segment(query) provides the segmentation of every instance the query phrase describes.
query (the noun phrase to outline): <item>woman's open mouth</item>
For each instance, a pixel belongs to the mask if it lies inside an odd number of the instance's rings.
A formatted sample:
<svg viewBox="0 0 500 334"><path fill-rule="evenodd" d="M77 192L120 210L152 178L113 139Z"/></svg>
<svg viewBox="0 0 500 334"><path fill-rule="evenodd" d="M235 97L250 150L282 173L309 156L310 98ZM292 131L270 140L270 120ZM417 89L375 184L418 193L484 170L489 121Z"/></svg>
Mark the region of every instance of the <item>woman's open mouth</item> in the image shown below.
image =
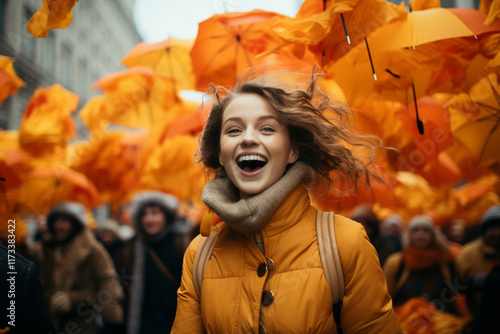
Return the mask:
<svg viewBox="0 0 500 334"><path fill-rule="evenodd" d="M260 155L250 154L252 155L243 155L239 157L238 156L237 163L238 167L243 171L249 173L256 172L263 168L267 163L267 159Z"/></svg>

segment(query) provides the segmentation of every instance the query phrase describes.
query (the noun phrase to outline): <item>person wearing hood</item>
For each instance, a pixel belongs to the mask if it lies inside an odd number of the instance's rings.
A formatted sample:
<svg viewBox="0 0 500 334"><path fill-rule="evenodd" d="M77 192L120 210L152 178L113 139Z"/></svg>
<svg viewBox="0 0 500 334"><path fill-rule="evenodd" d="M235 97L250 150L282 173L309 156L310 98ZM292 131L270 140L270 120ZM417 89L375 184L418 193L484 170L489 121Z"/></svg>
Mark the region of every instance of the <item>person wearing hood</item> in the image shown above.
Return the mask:
<svg viewBox="0 0 500 334"><path fill-rule="evenodd" d="M488 274L496 264L500 263L500 205L496 204L489 208L484 214L480 222L481 230L481 237L464 245L456 259L457 272L461 283L467 286L466 299L468 308L471 315L471 322L473 322L478 310L485 279Z"/></svg>
<svg viewBox="0 0 500 334"><path fill-rule="evenodd" d="M137 235L134 247L133 282L131 286L127 329L129 334L146 333L169 333L174 320L177 304L177 290L180 284L182 269L182 260L189 241L190 224L185 218L179 215L179 202L174 196L157 191L150 191L135 195L131 205L131 216Z"/></svg>
<svg viewBox="0 0 500 334"><path fill-rule="evenodd" d="M84 207L78 203L66 202L57 205L51 209L47 217L48 234L41 242L36 244L30 253L40 272L40 277L48 303L54 325L58 332L76 332L84 334L91 334L98 333L98 318L109 324L120 324L123 320L123 310L119 302L123 297L123 292L119 282L110 257L104 248L96 239L93 233L87 226L87 221Z"/></svg>
<svg viewBox="0 0 500 334"><path fill-rule="evenodd" d="M370 241L377 251L381 266L383 266L387 258L392 254L398 251L397 245L382 235L380 227L380 222L377 216L373 210L371 204L360 204L353 209L349 218L363 225L370 240Z"/></svg>
<svg viewBox="0 0 500 334"><path fill-rule="evenodd" d="M400 306L412 298L421 297L435 304L437 309L459 316L460 312L454 289L450 289L454 281L455 271L452 260L452 255L448 248L445 237L435 225L431 218L424 215L412 217L403 235L403 250L390 256L383 267L387 282L388 290L393 300L394 306Z"/></svg>

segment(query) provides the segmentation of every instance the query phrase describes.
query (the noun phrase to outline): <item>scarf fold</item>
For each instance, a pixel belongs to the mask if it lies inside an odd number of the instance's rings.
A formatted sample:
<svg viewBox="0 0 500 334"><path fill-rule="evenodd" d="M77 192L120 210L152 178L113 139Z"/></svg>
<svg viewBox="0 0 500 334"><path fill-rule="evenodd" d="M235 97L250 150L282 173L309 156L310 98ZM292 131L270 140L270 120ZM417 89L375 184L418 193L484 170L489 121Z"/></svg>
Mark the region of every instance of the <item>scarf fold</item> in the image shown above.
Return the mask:
<svg viewBox="0 0 500 334"><path fill-rule="evenodd" d="M292 165L289 169L281 178L268 188L260 193L245 199L240 199L239 191L232 183L228 177L224 175L209 182L203 189L202 198L203 202L211 209L232 229L242 234L249 234L260 230L268 221L294 188L311 176L311 167L303 162L299 161Z"/></svg>
<svg viewBox="0 0 500 334"><path fill-rule="evenodd" d="M451 260L452 258L450 253L441 250L435 249L421 249L412 247L408 247L403 250L403 255L405 264L407 269L411 271L416 270L428 269L440 263L443 263Z"/></svg>

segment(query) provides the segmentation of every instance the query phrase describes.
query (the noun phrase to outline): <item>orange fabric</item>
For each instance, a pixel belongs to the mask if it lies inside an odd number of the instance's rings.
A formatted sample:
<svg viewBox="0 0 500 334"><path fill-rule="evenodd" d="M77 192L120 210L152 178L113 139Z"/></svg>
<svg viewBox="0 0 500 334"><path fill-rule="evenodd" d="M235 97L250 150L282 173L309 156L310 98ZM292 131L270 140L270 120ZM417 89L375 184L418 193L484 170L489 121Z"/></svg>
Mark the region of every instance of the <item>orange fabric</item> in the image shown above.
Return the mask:
<svg viewBox="0 0 500 334"><path fill-rule="evenodd" d="M88 208L93 208L102 203L100 195L94 185L86 176L67 167L61 166L62 167L41 168L37 168L27 175L19 189L21 198L23 199L22 205L25 212L33 214L46 214L56 204L66 201L74 201L80 203Z"/></svg>
<svg viewBox="0 0 500 334"><path fill-rule="evenodd" d="M63 152L66 147L68 140L76 136L76 130L75 123L71 115L77 108L79 97L75 94L57 84L46 88L38 88L30 99L24 111L19 130L19 138L20 146L34 156L46 156L50 154L59 153Z"/></svg>
<svg viewBox="0 0 500 334"><path fill-rule="evenodd" d="M194 258L201 242L201 237L195 238L185 252L181 285L178 291L178 306L172 333L258 333L260 319L269 333L337 333L332 314L332 300L323 272L318 250L316 231L314 225L317 211L309 205L307 190L299 185L275 212L261 232L265 251L264 255L253 238L236 234L222 223L212 229L220 228L218 238L204 274L201 300L195 291L192 276ZM341 216L335 215L335 230L338 240L338 249L345 280L345 292L342 309L342 327L345 333L399 333L401 329L395 317L382 270L376 253L361 225ZM266 258L271 258L275 265L274 276L260 277L256 273L256 268L262 263L266 263ZM268 307L261 305L262 290L274 291L274 302Z"/></svg>
<svg viewBox="0 0 500 334"><path fill-rule="evenodd" d="M444 251L433 249L420 249L412 247L406 247L403 251L403 256L406 268L411 271L414 270L419 270L429 268L439 263L448 261L452 259L451 254L443 252Z"/></svg>
<svg viewBox="0 0 500 334"><path fill-rule="evenodd" d="M90 89L100 88L106 95L101 111L102 115L101 118L109 122L129 127L146 127L151 128L159 121L163 120L172 108L181 101L173 85L173 79L167 76L154 72L152 69L143 67L136 67L103 76L92 85Z"/></svg>
<svg viewBox="0 0 500 334"><path fill-rule="evenodd" d="M272 43L272 38L269 34L270 20L275 17L282 17L282 15L257 9L252 11L241 13L236 12L232 13L218 14L200 23L197 37L190 53L196 78L196 87L202 91L206 91L211 81L217 85L231 86L238 75L255 64L255 56L269 49Z"/></svg>
<svg viewBox="0 0 500 334"><path fill-rule="evenodd" d="M13 65L14 59L9 57L0 56L0 106L5 99L10 96L16 93L20 87L24 86L25 83L16 75Z"/></svg>
<svg viewBox="0 0 500 334"><path fill-rule="evenodd" d="M27 29L31 33L33 37L39 38L43 38L47 36L49 30L54 29L63 29L69 26L73 17L71 11L77 2L77 0L44 0L38 12L33 15L27 25Z"/></svg>
<svg viewBox="0 0 500 334"><path fill-rule="evenodd" d="M159 73L163 74L175 79L176 89L180 90L185 89L189 90L194 89L195 83L192 62L189 54L193 44L194 40L183 40L170 37L163 41L156 43L150 43L142 42L133 47L122 60L121 64L129 67L140 66L148 67Z"/></svg>

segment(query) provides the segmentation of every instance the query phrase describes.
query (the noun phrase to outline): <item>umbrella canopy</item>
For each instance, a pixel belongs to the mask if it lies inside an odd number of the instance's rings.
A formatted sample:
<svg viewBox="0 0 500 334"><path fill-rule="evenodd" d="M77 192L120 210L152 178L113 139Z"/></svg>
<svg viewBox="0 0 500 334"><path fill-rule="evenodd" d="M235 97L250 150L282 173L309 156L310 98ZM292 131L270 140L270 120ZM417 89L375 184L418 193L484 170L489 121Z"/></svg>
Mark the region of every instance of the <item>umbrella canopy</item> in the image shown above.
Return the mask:
<svg viewBox="0 0 500 334"><path fill-rule="evenodd" d="M79 97L73 93L56 84L47 88L38 88L30 99L24 111L19 130L19 138L20 146L34 156L44 156L55 153L61 153L65 148L68 140L76 136L76 130L74 121L71 115L77 108Z"/></svg>
<svg viewBox="0 0 500 334"><path fill-rule="evenodd" d="M72 8L74 7L78 0L44 0L38 12L32 16L27 25L27 30L36 38L45 38L47 35L49 30L56 29L63 29L68 27L72 20L73 16L71 12Z"/></svg>
<svg viewBox="0 0 500 334"><path fill-rule="evenodd" d="M103 131L107 126L107 121L104 119L105 111L104 109L106 100L104 96L96 96L88 100L84 107L83 107L79 113L79 116L90 132L97 131Z"/></svg>
<svg viewBox="0 0 500 334"><path fill-rule="evenodd" d="M148 67L159 73L164 74L171 78L176 79L173 82L177 90L192 90L195 86L194 74L190 56L190 53L194 40L183 40L170 37L167 39L157 43L151 43L141 42L129 51L125 57L121 60L121 64L129 67L140 66Z"/></svg>
<svg viewBox="0 0 500 334"><path fill-rule="evenodd" d="M271 19L277 17L284 17L279 14L256 9L250 12L217 14L199 24L198 33L192 49L190 53L196 78L197 88L202 91L206 90L210 82L220 85L231 86L237 76L247 68L253 66L255 62L255 56L269 49L273 39L268 33Z"/></svg>
<svg viewBox="0 0 500 334"><path fill-rule="evenodd" d="M456 117L462 117L462 124L458 124L453 133L454 137L458 139L477 155L479 162L488 165L500 161L500 128L500 85L498 81L498 74L491 73L473 86L470 90L468 96L475 105L467 109L467 104L461 103L455 103L455 107L462 111L462 115L456 115Z"/></svg>
<svg viewBox="0 0 500 334"><path fill-rule="evenodd" d="M158 190L176 195L182 201L199 203L201 199L201 192L205 183L205 177L203 172L194 161L193 156L197 146L197 137L186 135L179 135L167 139L160 145L155 146L152 151L148 156L141 173L140 180L140 187L144 190Z"/></svg>
<svg viewBox="0 0 500 334"><path fill-rule="evenodd" d="M500 22L496 21L487 27L484 23L487 15L477 10L465 8L429 8L410 12L406 19L392 22L384 26L377 30L367 38L369 45L382 45L386 50L397 49L408 47L413 47L432 42L452 38L470 36L476 37L483 34L500 32Z"/></svg>
<svg viewBox="0 0 500 334"><path fill-rule="evenodd" d="M14 59L9 57L0 56L0 106L5 99L12 95L16 94L20 87L24 86L24 82L16 75L13 65Z"/></svg>
<svg viewBox="0 0 500 334"><path fill-rule="evenodd" d="M70 147L70 153L68 157L68 164L76 171L83 174L91 180L101 194L103 200L110 202L115 209L118 205L126 201L131 192L135 190L139 176L140 153L147 139L147 131L141 131L127 132L123 131L112 131L108 132L96 132L88 140L72 143Z"/></svg>
<svg viewBox="0 0 500 334"><path fill-rule="evenodd" d="M364 37L380 27L392 21L404 18L407 14L404 5L399 6L384 0L373 0L369 1L361 0L330 0L326 1L314 0L305 0L295 18L286 17L273 20L272 28L274 32L286 42L305 45L317 55L317 64L324 64L337 60L350 50L353 46L365 41Z"/></svg>
<svg viewBox="0 0 500 334"><path fill-rule="evenodd" d="M72 201L80 203L88 208L94 208L101 203L101 198L97 190L91 181L84 175L64 166L52 166L54 167L38 168L27 175L19 189L20 196L23 200L23 211L32 214L47 214L52 207L59 203L67 201Z"/></svg>
<svg viewBox="0 0 500 334"><path fill-rule="evenodd" d="M102 77L91 85L91 89L100 88L101 91L105 93L105 100L101 109L102 114L100 118L112 123L122 125L128 127L151 127L166 114L173 105L180 100L172 85L172 79L164 75L159 74L148 68L142 67L136 67L114 73L109 74Z"/></svg>

